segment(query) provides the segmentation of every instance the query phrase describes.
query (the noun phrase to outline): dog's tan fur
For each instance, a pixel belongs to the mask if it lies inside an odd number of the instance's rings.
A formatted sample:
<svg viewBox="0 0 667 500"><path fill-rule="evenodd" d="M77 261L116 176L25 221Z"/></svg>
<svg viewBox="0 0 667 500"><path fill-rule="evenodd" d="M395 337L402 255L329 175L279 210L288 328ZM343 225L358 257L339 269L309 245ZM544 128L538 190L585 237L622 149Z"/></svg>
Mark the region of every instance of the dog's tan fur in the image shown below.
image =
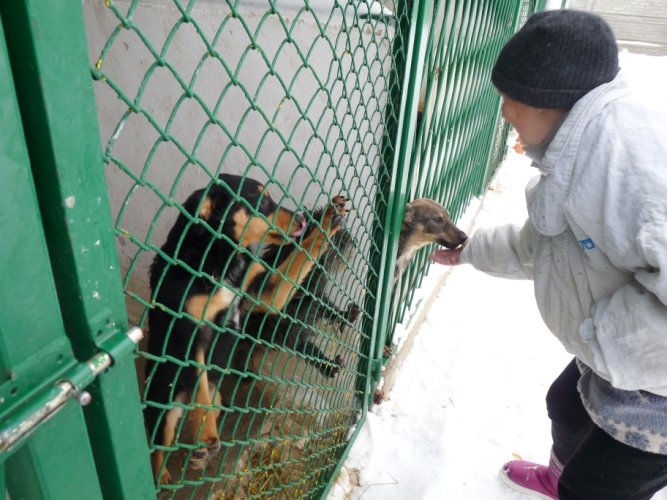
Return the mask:
<svg viewBox="0 0 667 500"><path fill-rule="evenodd" d="M427 198L419 198L407 204L399 238L398 250L394 278L394 282L399 278L416 252L423 247L433 243L450 248L455 248L464 243L467 238L466 234L451 221L448 211L437 202Z"/></svg>

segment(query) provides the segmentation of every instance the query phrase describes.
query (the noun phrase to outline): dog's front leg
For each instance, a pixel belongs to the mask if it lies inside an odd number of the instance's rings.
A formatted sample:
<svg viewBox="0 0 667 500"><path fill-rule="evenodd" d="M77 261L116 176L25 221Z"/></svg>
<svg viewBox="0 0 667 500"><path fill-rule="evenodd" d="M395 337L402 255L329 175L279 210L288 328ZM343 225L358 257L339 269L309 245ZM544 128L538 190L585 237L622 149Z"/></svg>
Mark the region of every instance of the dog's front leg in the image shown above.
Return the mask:
<svg viewBox="0 0 667 500"><path fill-rule="evenodd" d="M263 311L267 309L263 303L281 311L292 296L297 286L301 284L312 269L317 259L326 248L328 244L327 238L336 234L342 227L342 218L347 212L345 205L347 201L344 196L335 196L330 205L325 211L320 226L325 230L314 229L302 242L300 247L295 246L295 248L280 265L275 272L271 272L259 295L260 305L254 307L255 311ZM262 266L256 262L251 268L248 275L252 277L257 276L261 271L255 266Z"/></svg>
<svg viewBox="0 0 667 500"><path fill-rule="evenodd" d="M207 370L197 367L198 376L197 385L194 395L194 406L190 418L190 422L192 435L197 442L202 442L206 444L205 448L199 448L193 451L193 458L191 462L193 468L200 469L205 467L209 453L217 453L220 448L220 443L217 429L216 420L218 412L212 408L212 403ZM196 360L200 366L205 366L206 361L204 349L200 348L196 354Z"/></svg>

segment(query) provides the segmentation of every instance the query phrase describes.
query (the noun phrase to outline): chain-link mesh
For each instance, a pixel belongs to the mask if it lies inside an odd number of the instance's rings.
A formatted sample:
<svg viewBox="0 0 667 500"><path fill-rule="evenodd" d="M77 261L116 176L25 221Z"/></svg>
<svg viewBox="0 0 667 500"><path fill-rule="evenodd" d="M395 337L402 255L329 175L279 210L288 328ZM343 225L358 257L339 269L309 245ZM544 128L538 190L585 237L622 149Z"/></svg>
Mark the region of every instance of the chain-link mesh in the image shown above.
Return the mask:
<svg viewBox="0 0 667 500"><path fill-rule="evenodd" d="M373 359L372 332L382 265L388 203L397 137L413 2L320 0L134 0L83 0L108 183L130 320L146 330L150 342L141 346L137 359L155 477L160 494L177 497L318 497L326 489L372 387L367 379ZM434 1L428 35L420 118L409 165L399 166L399 175L407 176L409 197L432 197L448 207L456 221L472 196L479 194L503 154L505 128L498 126L498 99L487 79L493 61L527 1ZM402 315L427 266L424 251L404 275L393 297L391 328Z"/></svg>
<svg viewBox="0 0 667 500"><path fill-rule="evenodd" d="M427 40L425 67L419 105L418 123L408 178L409 198L425 197L435 199L449 210L452 220L458 220L473 197L481 194L504 156L508 128L499 115L499 99L490 82L490 72L499 51L504 43L514 32L518 21L522 24L533 9L533 2L525 0L502 1L460 1L437 0L433 3L432 20ZM397 322L404 321L406 312L413 306L414 294L429 266L428 255L431 250L427 248L415 258L412 265L404 274L394 294L392 310Z"/></svg>
<svg viewBox="0 0 667 500"><path fill-rule="evenodd" d="M362 390L368 354L359 347L368 342L375 292L369 286L378 276L381 244L368 236L386 211L385 193L377 187L387 184L397 117L387 113L389 97L400 94L401 75L392 55L405 44L392 3L323 0L303 1L85 1L84 5L108 181L130 318L156 340L141 347L138 360L154 468L164 495L191 496L311 498L322 492L340 458L365 396ZM211 272L216 246L225 242L228 252L219 268ZM291 246L266 254L267 245L275 235ZM237 232L227 227L243 213L249 223ZM308 266L301 272L288 262L306 254ZM194 260L188 253L200 232L202 249ZM255 180L269 189L259 198L249 190ZM207 431L211 421L220 440L218 452ZM344 195L346 211L331 206L334 196ZM280 207L269 214L263 207L270 197ZM281 227L277 213L284 208L292 214ZM218 362L220 352L233 352L233 360ZM265 298L261 289L270 282L276 290ZM265 229L252 240L257 220ZM238 175L238 186L224 175ZM299 235L299 225L306 224L305 234Z"/></svg>

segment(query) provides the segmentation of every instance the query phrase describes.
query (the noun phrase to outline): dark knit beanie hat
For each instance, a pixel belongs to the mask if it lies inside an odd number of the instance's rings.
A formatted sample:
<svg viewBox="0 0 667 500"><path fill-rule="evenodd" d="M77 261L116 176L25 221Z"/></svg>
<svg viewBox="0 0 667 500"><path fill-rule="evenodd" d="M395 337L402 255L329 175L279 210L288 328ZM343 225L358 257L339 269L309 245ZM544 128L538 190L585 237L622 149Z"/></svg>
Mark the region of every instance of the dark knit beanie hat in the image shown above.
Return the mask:
<svg viewBox="0 0 667 500"><path fill-rule="evenodd" d="M491 79L498 90L513 99L533 107L542 108L571 108L578 100L595 87L613 80L618 72L618 50L614 35L610 27L601 17L587 12L574 10L549 10L533 14L524 25L502 48L492 72Z"/></svg>

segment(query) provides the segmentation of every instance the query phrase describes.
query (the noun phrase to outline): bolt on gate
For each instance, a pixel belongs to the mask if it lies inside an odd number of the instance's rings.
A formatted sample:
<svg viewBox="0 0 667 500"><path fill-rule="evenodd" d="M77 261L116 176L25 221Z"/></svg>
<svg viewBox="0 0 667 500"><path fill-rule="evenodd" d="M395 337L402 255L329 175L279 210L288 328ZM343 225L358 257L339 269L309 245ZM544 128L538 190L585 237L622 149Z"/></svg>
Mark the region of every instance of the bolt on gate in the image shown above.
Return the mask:
<svg viewBox="0 0 667 500"><path fill-rule="evenodd" d="M482 193L503 154L507 130L499 116L499 100L487 78L498 50L536 6L529 1L355 1L71 0L55 3L23 0L1 3L0 92L8 131L0 149L9 169L2 199L4 240L0 252L11 287L5 287L0 332L0 452L3 483L11 498L194 498L325 497L359 428L386 360L382 355L428 267L427 251L421 252L397 286L392 284L397 240L407 199L434 197L458 219L471 198Z"/></svg>

